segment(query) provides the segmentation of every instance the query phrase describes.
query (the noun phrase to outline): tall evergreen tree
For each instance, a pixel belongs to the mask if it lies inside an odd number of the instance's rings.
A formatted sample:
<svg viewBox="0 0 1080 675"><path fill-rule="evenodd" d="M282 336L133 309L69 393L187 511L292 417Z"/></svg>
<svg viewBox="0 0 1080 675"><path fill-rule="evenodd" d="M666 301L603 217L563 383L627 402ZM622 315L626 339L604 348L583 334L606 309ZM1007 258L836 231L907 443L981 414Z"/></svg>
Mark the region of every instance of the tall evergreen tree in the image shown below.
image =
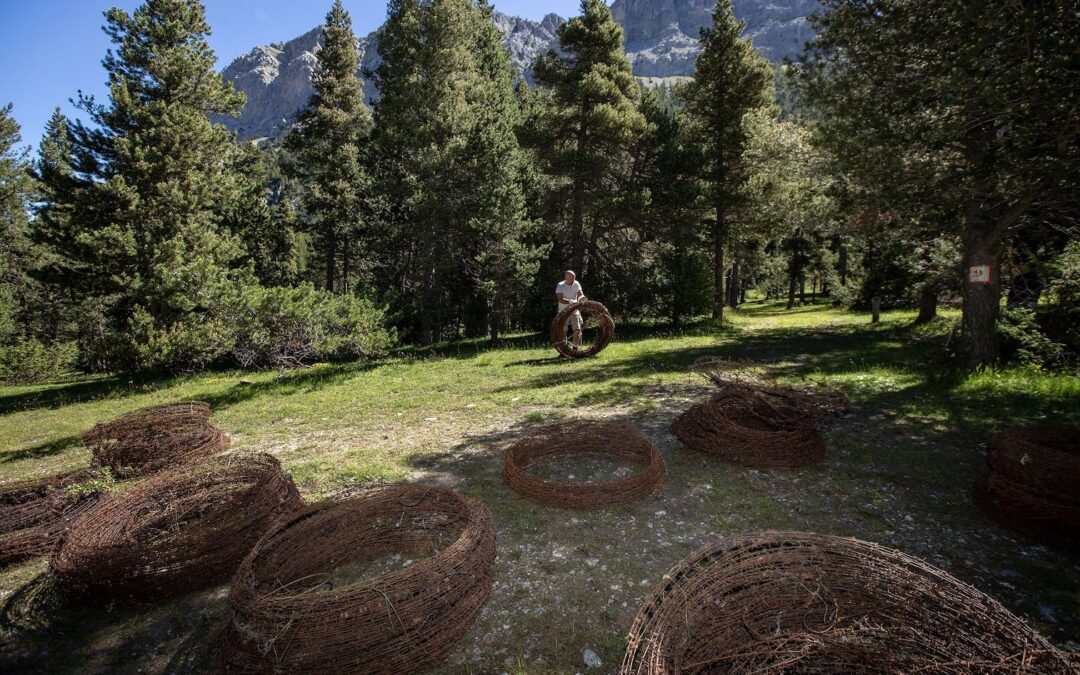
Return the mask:
<svg viewBox="0 0 1080 675"><path fill-rule="evenodd" d="M530 224L525 217L521 175L521 155L515 134L517 110L508 58L491 19L488 2L468 0L393 0L379 47L383 62L375 73L381 96L375 108L380 193L389 205L382 257L395 271L393 282L400 295L413 333L426 343L442 338L450 326L463 324L476 333L475 318L495 337L506 322L513 300L533 269L536 252L524 243Z"/></svg>
<svg viewBox="0 0 1080 675"><path fill-rule="evenodd" d="M581 15L560 26L558 32L560 51L551 50L535 64L536 79L540 85L550 90L549 104L538 121L537 147L545 171L558 179L559 219L565 226L564 240L569 243L571 265L581 275L587 274L589 259L612 214L624 211L622 184L630 168L632 149L649 131L648 123L638 107L640 91L624 51L622 28L615 22L604 0L581 0Z"/></svg>
<svg viewBox="0 0 1080 675"><path fill-rule="evenodd" d="M1007 237L1045 224L1053 226L1077 221L1076 195L1080 188L1080 88L1076 87L1080 33L1080 2L1073 0L1015 3L942 3L929 0L826 0L824 10L816 19L818 31L799 81L809 103L820 112L819 134L844 172L858 182L869 209L901 214L901 221L926 231L925 204L941 205L935 219L944 238L958 237L962 244L964 283L963 317L957 357L965 366L976 367L997 361L997 323L1001 301L1001 264Z"/></svg>
<svg viewBox="0 0 1080 675"><path fill-rule="evenodd" d="M735 18L731 0L720 0L713 15L713 26L701 29L702 52L698 59L694 79L681 88L679 94L685 102L687 115L696 128L706 162L704 170L710 189L715 218L712 231L714 284L713 317L722 320L725 301L725 277L728 271L726 251L732 239L733 215L748 177L747 168L741 160L748 140L744 120L747 113L770 104L774 96L774 74L767 60L756 51L748 38L740 38L746 24Z"/></svg>
<svg viewBox="0 0 1080 675"><path fill-rule="evenodd" d="M27 152L17 146L21 141L20 128L11 115L12 106L0 107L0 346L21 331L32 283L27 274L31 261L27 211L32 197L32 181L28 171Z"/></svg>
<svg viewBox="0 0 1080 675"><path fill-rule="evenodd" d="M102 62L108 74L109 104L99 104L92 98L80 97L79 104L92 124L72 123L66 135L55 119L45 145L51 155L41 160L61 168L42 172L47 198L41 239L54 242L53 252L68 259L62 267L79 272L83 287L100 301L111 338L106 346L109 367L189 368L201 365L220 352L227 326L215 320L215 311L243 273L232 265L242 253L238 242L221 230L221 220L236 189L235 148L230 132L210 122L209 114L236 114L245 99L217 74L203 5L196 0L149 0L130 14L117 8L106 12L105 31L115 45ZM70 158L64 155L70 142Z"/></svg>
<svg viewBox="0 0 1080 675"><path fill-rule="evenodd" d="M358 75L359 59L350 16L339 0L335 0L323 26L321 47L317 53L318 66L314 78L314 92L294 131L287 137L286 146L295 156L295 175L300 182L304 227L313 235L316 257L323 270L322 282L327 290L339 293L350 292L354 280L369 281L358 261L363 260L369 234L371 180L365 165L364 155L373 124L371 112L364 102L363 84Z"/></svg>

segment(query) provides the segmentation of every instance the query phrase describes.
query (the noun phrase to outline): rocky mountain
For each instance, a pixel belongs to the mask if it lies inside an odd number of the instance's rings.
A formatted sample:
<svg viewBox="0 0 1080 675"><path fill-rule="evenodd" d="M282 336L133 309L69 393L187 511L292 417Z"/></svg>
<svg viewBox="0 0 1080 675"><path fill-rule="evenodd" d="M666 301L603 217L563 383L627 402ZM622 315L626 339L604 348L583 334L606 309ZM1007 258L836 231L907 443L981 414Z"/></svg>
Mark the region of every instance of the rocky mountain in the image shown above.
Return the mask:
<svg viewBox="0 0 1080 675"><path fill-rule="evenodd" d="M248 102L239 117L219 119L243 140L278 137L289 129L296 115L310 98L321 29L316 28L293 40L259 47L233 61L223 72L224 77L247 95ZM633 64L635 73L653 85L668 78L692 75L699 50L698 37L701 28L709 24L717 0L615 0L612 6L613 16L625 29L628 56ZM747 23L747 33L761 52L774 61L798 54L813 33L806 17L819 9L818 0L734 0L735 15ZM557 44L556 30L566 20L552 13L539 22L496 13L493 19L505 38L512 65L527 81L531 81L531 67L537 57ZM373 69L380 63L377 51L378 36L377 32L356 41L363 69ZM369 100L378 97L374 87L366 84Z"/></svg>

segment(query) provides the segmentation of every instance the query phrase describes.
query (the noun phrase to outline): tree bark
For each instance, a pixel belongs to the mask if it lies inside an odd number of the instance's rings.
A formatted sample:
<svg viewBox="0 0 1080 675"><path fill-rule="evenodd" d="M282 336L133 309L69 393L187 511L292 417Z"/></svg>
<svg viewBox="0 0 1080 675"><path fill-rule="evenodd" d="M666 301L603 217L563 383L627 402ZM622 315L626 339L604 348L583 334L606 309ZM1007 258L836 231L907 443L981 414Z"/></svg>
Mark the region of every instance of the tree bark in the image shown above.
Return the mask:
<svg viewBox="0 0 1080 675"><path fill-rule="evenodd" d="M337 240L333 233L328 233L326 244L326 267L325 271L326 283L326 290L332 293L335 291L336 281Z"/></svg>
<svg viewBox="0 0 1080 675"><path fill-rule="evenodd" d="M739 289L741 284L740 271L740 265L741 255L740 246L737 245L733 247L732 264L729 280L727 293L728 299L728 305L733 309L737 309L739 302Z"/></svg>
<svg viewBox="0 0 1080 675"><path fill-rule="evenodd" d="M841 244L839 248L839 253L838 268L840 279L840 283L841 287L846 287L847 283L848 269L848 250L845 244Z"/></svg>
<svg viewBox="0 0 1080 675"><path fill-rule="evenodd" d="M725 302L725 243L727 232L723 205L719 203L716 206L716 222L714 226L714 277L715 283L713 309L713 318L722 322Z"/></svg>
<svg viewBox="0 0 1080 675"><path fill-rule="evenodd" d="M999 356L996 325L1000 310L1001 283L1000 278L1000 262L1003 230L994 223L969 221L962 235L964 276L963 313L957 358L962 365L971 368L994 364ZM970 275L973 268L987 265L991 269L989 283L973 283Z"/></svg>
<svg viewBox="0 0 1080 675"><path fill-rule="evenodd" d="M880 297L875 296L872 300L872 323L877 325L880 321L881 303Z"/></svg>
<svg viewBox="0 0 1080 675"><path fill-rule="evenodd" d="M937 317L938 297L938 292L936 288L928 284L921 286L919 297L919 313L915 324L923 324L932 321Z"/></svg>
<svg viewBox="0 0 1080 675"><path fill-rule="evenodd" d="M789 275L789 281L788 300L787 309L790 310L795 307L795 298L797 286L797 275L793 273Z"/></svg>

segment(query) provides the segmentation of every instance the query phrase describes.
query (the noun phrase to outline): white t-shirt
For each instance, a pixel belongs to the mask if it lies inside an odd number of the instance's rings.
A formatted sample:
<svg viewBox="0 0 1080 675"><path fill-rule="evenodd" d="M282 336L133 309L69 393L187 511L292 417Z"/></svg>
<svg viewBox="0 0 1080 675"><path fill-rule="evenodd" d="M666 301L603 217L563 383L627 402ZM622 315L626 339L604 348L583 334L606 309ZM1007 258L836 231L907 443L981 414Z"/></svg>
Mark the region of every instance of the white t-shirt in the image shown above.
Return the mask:
<svg viewBox="0 0 1080 675"><path fill-rule="evenodd" d="M556 286L556 294L572 303L578 299L578 294L583 292L580 282L576 281L571 285L566 284L563 280ZM561 311L567 307L560 303L557 306L557 311Z"/></svg>

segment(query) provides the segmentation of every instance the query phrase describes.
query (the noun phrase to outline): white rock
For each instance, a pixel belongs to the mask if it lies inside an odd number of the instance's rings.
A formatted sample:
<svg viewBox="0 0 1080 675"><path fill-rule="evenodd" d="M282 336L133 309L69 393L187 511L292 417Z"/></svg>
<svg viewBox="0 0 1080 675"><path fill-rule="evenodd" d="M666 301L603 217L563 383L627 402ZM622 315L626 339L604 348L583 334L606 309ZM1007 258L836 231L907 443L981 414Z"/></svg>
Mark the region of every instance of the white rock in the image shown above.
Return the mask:
<svg viewBox="0 0 1080 675"><path fill-rule="evenodd" d="M583 658L585 663L588 668L598 668L602 666L602 661L596 653L591 648L586 648L583 653Z"/></svg>

